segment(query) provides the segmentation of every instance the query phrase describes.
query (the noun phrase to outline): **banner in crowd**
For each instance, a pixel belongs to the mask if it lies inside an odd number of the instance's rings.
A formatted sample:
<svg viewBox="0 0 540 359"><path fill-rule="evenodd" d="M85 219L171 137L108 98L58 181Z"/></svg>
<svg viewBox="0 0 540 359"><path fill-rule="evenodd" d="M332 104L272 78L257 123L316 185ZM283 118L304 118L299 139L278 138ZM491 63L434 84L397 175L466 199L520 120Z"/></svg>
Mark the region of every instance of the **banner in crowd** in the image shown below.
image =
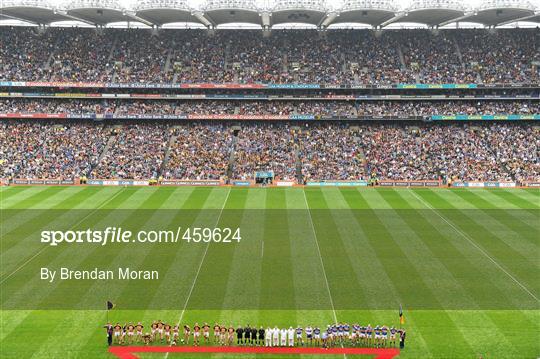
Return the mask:
<svg viewBox="0 0 540 359"><path fill-rule="evenodd" d="M109 116L105 116L105 118L118 119L162 119L183 120L188 119L188 115L153 115L149 114L133 115L119 115L121 116L109 114Z"/></svg>
<svg viewBox="0 0 540 359"><path fill-rule="evenodd" d="M67 113L59 113L55 114L43 113L0 113L0 118L49 118L53 119L54 118L67 118L69 117ZM77 118L83 118L82 116L78 116Z"/></svg>
<svg viewBox="0 0 540 359"><path fill-rule="evenodd" d="M378 181L378 186L389 187L438 187L440 186L440 182L435 180L417 180L419 181L412 180L408 181L390 180L382 180Z"/></svg>
<svg viewBox="0 0 540 359"><path fill-rule="evenodd" d="M141 180L110 180L96 179L92 179L87 181L88 186L89 185L93 185L114 186L147 186L149 185L149 181Z"/></svg>
<svg viewBox="0 0 540 359"><path fill-rule="evenodd" d="M398 84L397 87L399 89L473 89L478 88L483 86L476 84Z"/></svg>
<svg viewBox="0 0 540 359"><path fill-rule="evenodd" d="M516 187L516 183L514 182L499 182L491 181L485 182L471 181L469 182L454 182L452 183L452 187L457 187L480 188L511 188Z"/></svg>
<svg viewBox="0 0 540 359"><path fill-rule="evenodd" d="M295 182L293 181L276 181L275 184L278 187L291 187L295 185Z"/></svg>
<svg viewBox="0 0 540 359"><path fill-rule="evenodd" d="M219 186L223 184L221 181L217 180L162 180L160 183L161 186Z"/></svg>
<svg viewBox="0 0 540 359"><path fill-rule="evenodd" d="M402 116L361 116L357 119L366 120L371 120L375 121L384 120L409 120L413 121L418 120L423 120L423 117L419 116L409 115L411 116L400 115Z"/></svg>
<svg viewBox="0 0 540 359"><path fill-rule="evenodd" d="M273 178L274 176L274 172L272 171L257 171L255 174L255 178Z"/></svg>
<svg viewBox="0 0 540 359"><path fill-rule="evenodd" d="M76 182L72 179L25 179L17 178L12 180L12 184L17 185L74 185L75 183Z"/></svg>
<svg viewBox="0 0 540 359"><path fill-rule="evenodd" d="M197 99L242 100L251 100L255 99L266 100L307 100L330 101L340 100L349 101L363 101L372 102L380 100L458 100L504 99L506 100L517 99L540 99L540 94L533 95L529 94L521 94L513 96L509 95L492 95L488 94L476 95L378 95L291 95L287 94L283 95L245 94L158 94L130 93L126 94L122 93L61 93L39 92L0 92L0 97L18 98L22 97L41 98L90 98L95 99L99 98L112 99L181 99L186 100Z"/></svg>
<svg viewBox="0 0 540 359"><path fill-rule="evenodd" d="M317 89L326 87L324 85L314 84L294 84L290 83L292 84L269 84L263 85L264 87L274 89Z"/></svg>
<svg viewBox="0 0 540 359"><path fill-rule="evenodd" d="M466 84L402 84L380 85L365 84L351 85L334 85L312 84L292 83L282 84L266 83L268 84L258 83L241 84L237 83L130 83L114 83L92 82L30 81L0 81L0 87L51 87L74 88L141 88L164 89L252 89L347 89L423 89L466 89L489 88L535 88L540 87L539 83L523 84L476 84L472 83Z"/></svg>
<svg viewBox="0 0 540 359"><path fill-rule="evenodd" d="M106 113L102 114L90 113L79 114L61 113L0 113L0 118L21 119L91 119L99 120L106 119L145 119L150 120L154 119L169 120L295 120L299 121L306 120L352 120L381 121L385 120L418 121L426 118L419 116L364 116L360 117L346 116L319 116L307 114L303 115L246 115L224 114L192 114L178 115L140 114L116 115L112 113ZM540 120L540 113L533 115L511 115L477 116L457 115L441 116L437 115L430 118L433 120L500 120L504 121L509 120Z"/></svg>
<svg viewBox="0 0 540 359"><path fill-rule="evenodd" d="M306 183L306 186L326 186L330 187L347 186L367 186L369 182L361 180L359 181L324 181L314 182L310 181Z"/></svg>
<svg viewBox="0 0 540 359"><path fill-rule="evenodd" d="M245 115L223 114L219 114L211 115L213 114L203 115L195 114L186 115L188 119L201 120L206 120L204 119L211 120L287 120L291 117L287 115Z"/></svg>
<svg viewBox="0 0 540 359"><path fill-rule="evenodd" d="M522 115L510 115L502 114L500 115L432 115L430 120L540 120L540 114Z"/></svg>
<svg viewBox="0 0 540 359"><path fill-rule="evenodd" d="M250 181L245 181L235 180L237 181L232 181L232 184L235 186L251 186L252 184L252 182Z"/></svg>

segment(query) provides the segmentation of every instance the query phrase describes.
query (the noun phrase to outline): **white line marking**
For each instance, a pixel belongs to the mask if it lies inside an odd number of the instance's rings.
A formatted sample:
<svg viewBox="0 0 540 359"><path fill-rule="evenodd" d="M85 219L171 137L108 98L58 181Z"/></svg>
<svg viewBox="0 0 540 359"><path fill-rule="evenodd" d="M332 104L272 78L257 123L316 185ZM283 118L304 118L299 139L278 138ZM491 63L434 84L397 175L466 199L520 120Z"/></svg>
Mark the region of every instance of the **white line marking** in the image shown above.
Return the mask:
<svg viewBox="0 0 540 359"><path fill-rule="evenodd" d="M111 197L89 213L80 220L68 228L67 230L70 230L80 224L89 217L104 206L111 201L126 189L126 186L119 191ZM22 264L18 267L15 270L0 281L0 285L4 283L7 280L30 262L48 248L52 246L46 245L35 254Z"/></svg>
<svg viewBox="0 0 540 359"><path fill-rule="evenodd" d="M517 284L527 293L537 301L540 301L540 299L534 295L531 291L509 272L493 258L480 246L467 234L461 230L445 217L439 213L439 211L409 188L410 192L421 202L435 213L458 233L477 249L503 272Z"/></svg>
<svg viewBox="0 0 540 359"><path fill-rule="evenodd" d="M327 276L318 241L315 228L310 209L305 192L305 188L303 186L302 190L307 210L308 210L311 227L313 232L320 261L323 270L323 274L325 281L330 301L333 313L334 321L337 325L338 321L337 316L335 308L328 281ZM346 358L346 354L343 354L343 357ZM343 345L341 342L341 348Z"/></svg>
<svg viewBox="0 0 540 359"><path fill-rule="evenodd" d="M182 310L178 321L177 326L180 326L182 319L188 304L190 298L198 278L201 269L207 253L208 249L210 245L210 242L208 242L198 268L191 287ZM225 199L220 211L216 222L215 227L217 227L221 218L222 213L228 200L231 190L230 186ZM168 358L169 352L167 352L164 358Z"/></svg>
<svg viewBox="0 0 540 359"><path fill-rule="evenodd" d="M261 258L263 257L264 253L264 241L262 241L261 248Z"/></svg>

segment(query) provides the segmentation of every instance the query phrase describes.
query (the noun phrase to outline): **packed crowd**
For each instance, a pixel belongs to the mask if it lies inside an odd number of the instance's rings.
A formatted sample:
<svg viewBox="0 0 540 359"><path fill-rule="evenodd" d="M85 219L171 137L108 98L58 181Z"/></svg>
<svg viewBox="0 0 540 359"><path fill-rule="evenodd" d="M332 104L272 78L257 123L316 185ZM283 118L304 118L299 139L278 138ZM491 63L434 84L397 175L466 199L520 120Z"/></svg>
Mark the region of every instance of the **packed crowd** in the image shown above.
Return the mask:
<svg viewBox="0 0 540 359"><path fill-rule="evenodd" d="M347 125L326 126L318 124L314 125L306 124L302 128L298 135L298 141L300 144L300 157L302 160L302 175L305 180L346 180L365 179L365 166L363 162L361 144L355 133L354 129Z"/></svg>
<svg viewBox="0 0 540 359"><path fill-rule="evenodd" d="M233 133L230 127L220 124L195 124L189 125L179 126L173 129L174 133L174 138L171 144L170 152L167 166L163 174L164 178L171 179L194 180L216 180L224 178L227 174L229 159L232 148Z"/></svg>
<svg viewBox="0 0 540 359"><path fill-rule="evenodd" d="M181 345L208 346L212 345L231 346L263 346L268 348L275 347L321 347L325 348L338 347L373 347L377 348L396 347L399 341L399 347L404 349L406 333L404 329L383 325L335 323L320 327L315 325L289 327L267 326L245 326L221 325L216 323L212 326L207 323L195 323L192 328L189 324L171 324L160 320L152 322L147 330L141 322L134 323L130 322L123 325L118 322L114 325L109 322L104 327L107 331L109 345L132 345L138 343L146 345L157 344L173 346Z"/></svg>
<svg viewBox="0 0 540 359"><path fill-rule="evenodd" d="M0 122L0 178L8 178L15 177L31 179L72 179L86 174L92 167L105 147L110 131L101 125L80 123L45 124L38 122L20 122L16 124L5 122Z"/></svg>
<svg viewBox="0 0 540 359"><path fill-rule="evenodd" d="M471 30L468 35L459 38L459 43L464 65L467 71L475 72L484 83L512 83L537 82L540 78L540 67L533 63L540 61L540 32L537 28L531 32L525 31L512 32L502 31L497 31L494 37L492 33L479 30Z"/></svg>
<svg viewBox="0 0 540 359"><path fill-rule="evenodd" d="M199 83L203 82L272 83L316 83L330 85L417 83L534 83L539 81L539 67L534 65L539 58L539 29L499 29L494 31L461 29L432 31L426 30L330 30L323 32L312 30L274 30L267 38L258 31L217 30L213 33L203 30L161 30L157 33L140 29L111 29L49 28L44 31L27 27L0 27L0 81L95 81L129 83Z"/></svg>
<svg viewBox="0 0 540 359"><path fill-rule="evenodd" d="M297 146L295 142L295 130L288 124L283 125L265 124L254 124L256 125L245 126L239 133L235 149L233 177L239 179L253 179L257 171L272 171L276 179L293 180L296 175L296 152Z"/></svg>
<svg viewBox="0 0 540 359"><path fill-rule="evenodd" d="M540 179L540 132L532 126L506 126L497 124L492 127L491 131L487 135L485 130L481 135L489 149L492 148L498 162L497 166L504 166L514 179L518 181L535 181Z"/></svg>
<svg viewBox="0 0 540 359"><path fill-rule="evenodd" d="M414 30L414 36L406 37L401 47L406 67L418 75L419 82L430 83L476 83L481 81L476 72L464 65L460 59L458 50L459 46L457 41L460 37L447 36L447 32L439 32L436 37L431 32Z"/></svg>
<svg viewBox="0 0 540 359"><path fill-rule="evenodd" d="M532 126L508 124L494 124L486 125L464 124L411 126L388 125L363 127L360 134L369 174L379 179L410 180L418 179L435 180L442 178L452 180L473 181L540 180L539 131Z"/></svg>
<svg viewBox="0 0 540 359"><path fill-rule="evenodd" d="M118 117L134 115L140 116L149 115L248 115L252 116L265 115L309 115L330 117L351 118L370 116L394 116L398 117L415 116L446 115L497 115L516 114L523 115L540 114L540 100L516 100L494 101L490 100L414 101L338 101L332 100L314 101L263 101L199 100L106 100L74 99L52 100L45 98L40 99L22 98L0 99L0 113L36 113L67 114L74 117L95 114L105 115L110 114Z"/></svg>
<svg viewBox="0 0 540 359"><path fill-rule="evenodd" d="M123 179L127 178L136 180L156 178L160 170L168 144L170 127L164 125L142 124L134 124L129 126L117 127L113 129L113 141L109 149L105 151L99 162L92 172L90 176L94 178L111 179Z"/></svg>
<svg viewBox="0 0 540 359"><path fill-rule="evenodd" d="M156 179L160 177L175 179L253 179L257 171L274 172L275 178L293 180L301 177L305 180L356 180L360 179L498 181L540 181L540 133L538 128L529 123L404 123L365 123L355 124L320 122L209 123L125 123L97 124L81 122L37 122L29 120L3 120L0 124L0 178L74 178L84 175L94 178L127 179Z"/></svg>

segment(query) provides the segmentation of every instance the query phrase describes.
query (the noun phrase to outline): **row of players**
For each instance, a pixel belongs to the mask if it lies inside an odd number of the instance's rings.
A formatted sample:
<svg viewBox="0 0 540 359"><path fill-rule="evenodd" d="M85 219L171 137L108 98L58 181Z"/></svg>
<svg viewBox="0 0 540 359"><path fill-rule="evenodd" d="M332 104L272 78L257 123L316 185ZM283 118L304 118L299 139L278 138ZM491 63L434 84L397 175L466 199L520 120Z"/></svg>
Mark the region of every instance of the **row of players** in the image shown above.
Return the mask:
<svg viewBox="0 0 540 359"><path fill-rule="evenodd" d="M396 337L402 342L405 337L405 330L384 326L363 326L356 324L350 325L346 323L333 324L322 330L318 327L277 328L279 327L257 328L248 326L244 327L223 326L216 323L213 327L213 345L231 346L235 345L244 346L264 346L269 347L302 346L306 345L313 346L331 347L336 345L369 346L379 347L396 346ZM136 324L128 323L123 326L118 323L113 327L114 344L124 344L143 343L147 345L154 342L163 343L173 346L180 344L189 345L192 337L193 345L197 346L201 344L210 345L211 341L210 336L211 328L206 322L202 326L197 323L192 328L188 325L183 325L183 338L180 338L180 325L172 325L158 321L151 324L151 333L144 332L144 327L140 322Z"/></svg>

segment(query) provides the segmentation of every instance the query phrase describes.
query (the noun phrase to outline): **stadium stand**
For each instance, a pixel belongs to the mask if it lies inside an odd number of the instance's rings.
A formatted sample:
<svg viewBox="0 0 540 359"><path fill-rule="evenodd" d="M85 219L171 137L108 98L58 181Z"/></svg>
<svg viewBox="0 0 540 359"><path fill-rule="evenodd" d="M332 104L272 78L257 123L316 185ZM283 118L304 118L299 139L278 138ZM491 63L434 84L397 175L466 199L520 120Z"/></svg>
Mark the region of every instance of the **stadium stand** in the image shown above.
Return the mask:
<svg viewBox="0 0 540 359"><path fill-rule="evenodd" d="M208 100L204 101L142 100L73 100L23 99L0 99L0 113L36 113L65 114L76 117L88 114L104 114L109 113L118 117L130 115L175 115L184 114L211 115L232 114L256 116L261 115L286 115L295 114L339 117L390 116L456 115L460 114L473 115L495 115L510 114L517 115L536 114L540 113L540 102L531 100L497 101L482 100L476 101L467 100L455 101L371 101L367 102L357 101L232 101L225 100L217 101Z"/></svg>
<svg viewBox="0 0 540 359"><path fill-rule="evenodd" d="M68 28L51 28L39 35L34 28L0 27L0 41L3 45L0 51L0 81L99 81L125 83L254 83L312 83L332 85L415 83L531 83L539 80L539 66L531 66L531 59L539 60L538 29L500 29L495 32L467 29L441 30L437 34L426 30L386 30L379 37L371 30L329 30L323 33L313 30L274 30L271 37L262 37L260 31L216 30L211 36L206 30L163 30L153 35L150 30L108 29L98 32L92 29Z"/></svg>
<svg viewBox="0 0 540 359"><path fill-rule="evenodd" d="M228 163L232 148L232 142L233 134L230 127L222 124L215 124L201 123L192 125L180 126L172 129L173 133L173 138L170 148L170 156L167 167L164 172L164 177L168 179L179 179L186 180L190 179L203 180L214 180L224 178L227 173Z"/></svg>
<svg viewBox="0 0 540 359"><path fill-rule="evenodd" d="M0 123L0 156L2 163L0 167L0 178L18 177L31 179L36 178L42 179L49 178L74 178L88 173L104 149L108 136L108 130L103 125L88 123L57 123L23 122L14 123L9 121Z"/></svg>
<svg viewBox="0 0 540 359"><path fill-rule="evenodd" d="M540 113L539 91L539 29L370 30L274 30L266 36L256 30L153 30L101 28L97 29L52 27L45 29L4 26L0 28L0 71L1 163L0 178L71 178L153 180L252 180L261 172L271 172L275 179L300 183L325 180L351 181L414 180L455 181L540 181L538 128L530 124ZM421 85L436 86L427 92ZM270 87L245 87L241 85L262 85ZM192 85L189 89L171 85ZM497 123L481 122L500 118Z"/></svg>
<svg viewBox="0 0 540 359"><path fill-rule="evenodd" d="M278 179L298 179L297 160L301 167L301 174L305 180L348 180L369 178L403 180L437 180L441 178L468 181L540 180L539 130L531 125L502 123L492 124L425 124L377 123L360 125L336 123L303 124L300 128L296 122L227 124L200 123L196 124L120 123L106 126L83 123L36 122L2 121L1 133L2 177L55 178L73 178L88 173L94 178L131 179L157 178L162 173L166 178L185 179L226 179L231 152L234 156L232 177L239 179L253 178L255 171L273 171ZM162 167L166 152L170 152L170 159ZM106 147L110 137L112 142Z"/></svg>
<svg viewBox="0 0 540 359"><path fill-rule="evenodd" d="M161 166L167 145L168 133L169 128L163 125L143 124L134 124L131 126L127 126L116 128L112 133L116 137L114 142L110 149L104 155L92 173L92 177L117 179L128 178L137 180L141 179L156 178Z"/></svg>

